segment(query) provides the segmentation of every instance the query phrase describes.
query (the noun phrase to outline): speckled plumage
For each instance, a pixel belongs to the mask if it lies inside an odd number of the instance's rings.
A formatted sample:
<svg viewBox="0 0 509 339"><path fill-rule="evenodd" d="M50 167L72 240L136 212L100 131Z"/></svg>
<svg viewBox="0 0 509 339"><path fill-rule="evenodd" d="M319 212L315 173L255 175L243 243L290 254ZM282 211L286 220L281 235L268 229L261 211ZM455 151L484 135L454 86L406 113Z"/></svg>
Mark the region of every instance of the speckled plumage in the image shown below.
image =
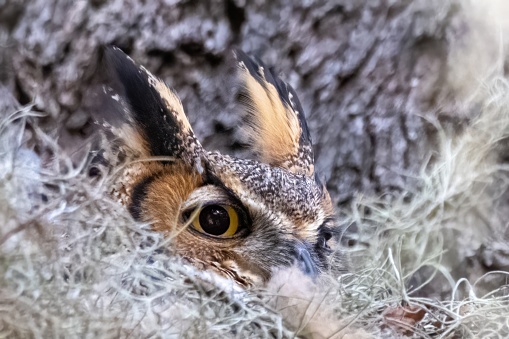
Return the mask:
<svg viewBox="0 0 509 339"><path fill-rule="evenodd" d="M128 165L113 188L113 193L128 208L135 219L151 222L154 229L173 237L171 248L198 267L213 270L243 286L261 285L268 281L275 270L297 264L309 275L316 276L326 268L326 258L330 250L326 243L336 229L331 201L327 191L315 173L312 145L303 110L293 89L259 61L255 61L241 52L235 53L239 66L239 75L243 85L239 91L239 103L244 106L245 129L259 160L244 160L205 150L195 136L176 93L144 68L138 66L118 48L106 49L106 63L120 83L117 90L105 90L118 107L105 114L99 122L115 140L115 145L130 160L167 156L163 161L154 160L138 162ZM224 236L207 233L200 228L203 221L215 226L219 216L212 214L202 215L206 206L233 210L238 219L229 213L225 223L231 227L237 219L238 228L233 235Z"/></svg>

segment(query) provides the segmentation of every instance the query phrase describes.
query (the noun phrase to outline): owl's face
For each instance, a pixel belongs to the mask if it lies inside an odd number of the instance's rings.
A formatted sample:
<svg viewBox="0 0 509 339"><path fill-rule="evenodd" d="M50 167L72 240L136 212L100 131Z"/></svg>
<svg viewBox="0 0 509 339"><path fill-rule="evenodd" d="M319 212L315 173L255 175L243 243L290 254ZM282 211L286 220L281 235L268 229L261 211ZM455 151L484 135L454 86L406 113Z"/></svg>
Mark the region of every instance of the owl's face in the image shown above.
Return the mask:
<svg viewBox="0 0 509 339"><path fill-rule="evenodd" d="M106 62L115 72L121 87L110 96L120 105L118 111L105 113L103 125L121 142L123 151L133 158L147 159L130 164L113 190L136 219L152 223L154 229L174 238L170 243L174 251L201 269L212 269L244 286L261 285L269 280L275 270L297 264L307 275L316 276L326 268L326 259L329 249L327 242L335 230L332 203L327 191L315 173L312 146L302 108L293 89L277 77L260 62L256 62L241 52L236 53L242 85L239 94L239 101L244 108L245 131L257 156L257 160L244 160L204 150L192 130L179 99L173 91L143 68L138 66L119 49L113 48L106 51Z"/></svg>

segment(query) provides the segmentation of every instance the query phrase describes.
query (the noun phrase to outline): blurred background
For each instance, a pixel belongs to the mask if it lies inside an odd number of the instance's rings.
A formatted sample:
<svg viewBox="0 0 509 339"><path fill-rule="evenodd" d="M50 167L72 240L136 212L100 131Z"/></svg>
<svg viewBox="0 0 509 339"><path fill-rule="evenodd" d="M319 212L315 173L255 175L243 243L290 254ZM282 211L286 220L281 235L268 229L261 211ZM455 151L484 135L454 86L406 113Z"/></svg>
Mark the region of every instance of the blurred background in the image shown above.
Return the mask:
<svg viewBox="0 0 509 339"><path fill-rule="evenodd" d="M238 121L234 99L236 84L231 49L238 48L259 57L279 72L296 90L305 109L315 146L317 166L338 206L348 205L356 192L391 196L412 187L412 175L419 171L433 147L433 139L437 129L425 119L435 119L458 130L468 118L468 108L457 109L451 87L446 85L451 50L469 30L459 1L338 0L334 1L282 0L275 1L215 0L210 1L162 0L145 1L123 0L0 0L0 109L4 112L13 111L17 106L35 102L37 110L47 113L44 123L49 129L57 129L61 145L71 148L94 131L90 112L95 109L93 91L98 82L98 52L101 46L115 44L173 87L179 94L196 133L206 147L244 156L242 141L236 131Z"/></svg>

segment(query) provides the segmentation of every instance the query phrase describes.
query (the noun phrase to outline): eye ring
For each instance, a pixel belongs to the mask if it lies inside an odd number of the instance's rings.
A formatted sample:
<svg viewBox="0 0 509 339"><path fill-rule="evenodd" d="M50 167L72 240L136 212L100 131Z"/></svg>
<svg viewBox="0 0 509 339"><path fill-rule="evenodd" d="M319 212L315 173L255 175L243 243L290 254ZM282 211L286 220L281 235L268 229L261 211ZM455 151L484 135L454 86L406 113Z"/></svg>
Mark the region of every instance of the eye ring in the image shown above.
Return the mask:
<svg viewBox="0 0 509 339"><path fill-rule="evenodd" d="M222 238L230 238L236 235L239 230L239 215L233 206L216 204L210 204L201 207L197 213L193 213L195 217L191 222L192 227L199 232L213 237Z"/></svg>

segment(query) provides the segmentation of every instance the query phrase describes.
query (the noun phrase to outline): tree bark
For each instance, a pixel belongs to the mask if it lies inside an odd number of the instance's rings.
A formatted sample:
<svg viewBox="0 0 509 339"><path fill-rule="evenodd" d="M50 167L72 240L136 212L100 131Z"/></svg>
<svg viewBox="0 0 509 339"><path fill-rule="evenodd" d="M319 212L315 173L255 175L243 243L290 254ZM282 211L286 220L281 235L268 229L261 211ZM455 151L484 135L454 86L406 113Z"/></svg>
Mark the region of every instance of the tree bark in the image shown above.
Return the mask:
<svg viewBox="0 0 509 339"><path fill-rule="evenodd" d="M433 147L433 132L421 117L435 114L436 103L447 97L442 86L451 39L455 39L459 12L456 1L351 0L329 1L286 0L272 1L216 0L211 1L159 0L150 1L98 0L85 1L57 0L21 0L0 2L0 42L4 47L1 53L2 68L0 73L1 87L23 105L34 99L38 109L50 114L48 125L60 124L62 145L73 144L92 132L90 110L94 108L91 90L96 83L98 52L101 45L116 44L178 91L197 135L206 147L245 157L236 128L238 121L234 104L235 81L230 50L237 47L257 56L280 71L298 93L305 109L315 146L317 169L326 180L329 191L339 206L348 203L356 192L371 194L395 194L411 186L411 175L419 170L425 157Z"/></svg>

